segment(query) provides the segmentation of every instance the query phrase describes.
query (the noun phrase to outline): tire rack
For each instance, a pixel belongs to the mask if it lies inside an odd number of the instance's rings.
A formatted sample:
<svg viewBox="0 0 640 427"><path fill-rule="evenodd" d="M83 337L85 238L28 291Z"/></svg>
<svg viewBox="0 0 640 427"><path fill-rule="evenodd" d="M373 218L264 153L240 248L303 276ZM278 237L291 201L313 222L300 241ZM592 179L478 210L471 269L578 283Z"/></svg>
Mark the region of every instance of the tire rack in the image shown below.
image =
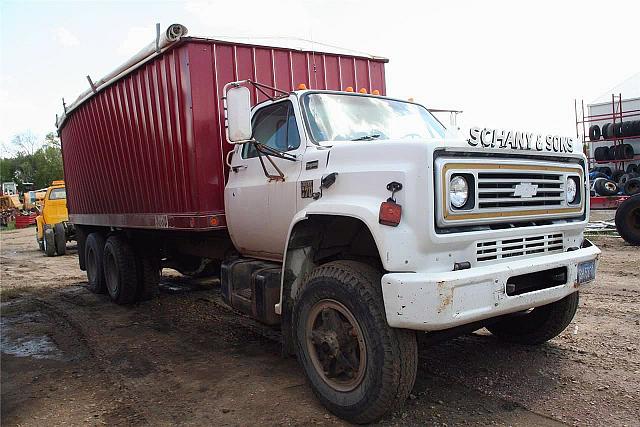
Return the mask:
<svg viewBox="0 0 640 427"><path fill-rule="evenodd" d="M576 120L576 131L577 139L582 141L583 147L583 151L588 160L588 171L599 164L613 164L616 170L625 170L625 163L630 163L640 160L640 155L634 154L633 159L608 160L598 161L593 157L590 156L591 150L591 144L603 142L613 142L612 146L618 146L624 144L624 139L639 139L640 135L625 137L602 138L592 142L589 138L588 126L590 122L605 121L610 121L615 124L631 117L640 117L640 110L633 110L623 111L622 106L622 95L619 93L618 95L612 94L611 107L612 114L586 115L585 110L584 100L581 100L580 107L580 116L579 113L577 100L574 100L574 109ZM618 205L630 196L591 196L590 205L592 209L617 209Z"/></svg>

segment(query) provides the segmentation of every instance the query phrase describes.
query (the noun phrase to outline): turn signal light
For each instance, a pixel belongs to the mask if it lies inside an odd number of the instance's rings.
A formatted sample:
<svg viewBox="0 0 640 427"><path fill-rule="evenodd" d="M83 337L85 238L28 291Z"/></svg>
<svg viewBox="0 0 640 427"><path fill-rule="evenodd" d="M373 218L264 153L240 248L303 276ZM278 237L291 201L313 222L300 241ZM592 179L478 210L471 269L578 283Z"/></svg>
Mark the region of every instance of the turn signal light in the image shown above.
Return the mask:
<svg viewBox="0 0 640 427"><path fill-rule="evenodd" d="M307 90L307 88L306 84L302 83L301 83L297 86L297 90Z"/></svg>
<svg viewBox="0 0 640 427"><path fill-rule="evenodd" d="M367 89L365 88L361 88L359 91L359 93L364 94L368 93L367 92Z"/></svg>
<svg viewBox="0 0 640 427"><path fill-rule="evenodd" d="M376 89L372 91L372 94L375 95L380 95L380 91Z"/></svg>
<svg viewBox="0 0 640 427"><path fill-rule="evenodd" d="M380 207L379 216L379 223L383 225L391 226L395 227L399 225L400 221L401 221L402 209L401 205L389 200L381 203Z"/></svg>
<svg viewBox="0 0 640 427"><path fill-rule="evenodd" d="M354 92L354 91L353 87L349 86L344 90L347 92Z"/></svg>

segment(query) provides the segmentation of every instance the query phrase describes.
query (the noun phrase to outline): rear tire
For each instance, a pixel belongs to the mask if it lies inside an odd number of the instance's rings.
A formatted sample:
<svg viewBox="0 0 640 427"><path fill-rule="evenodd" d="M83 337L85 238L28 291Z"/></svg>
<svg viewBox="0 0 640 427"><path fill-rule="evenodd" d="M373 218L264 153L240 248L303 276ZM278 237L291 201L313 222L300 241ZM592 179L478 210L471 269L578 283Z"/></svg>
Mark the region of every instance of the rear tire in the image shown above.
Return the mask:
<svg viewBox="0 0 640 427"><path fill-rule="evenodd" d="M54 230L50 228L45 228L43 241L44 251L47 257L51 257L55 256L56 251L55 240Z"/></svg>
<svg viewBox="0 0 640 427"><path fill-rule="evenodd" d="M98 294L102 294L106 293L106 289L103 264L103 258L105 242L105 238L102 234L95 232L88 234L85 244L85 264L88 283L88 289L92 292Z"/></svg>
<svg viewBox="0 0 640 427"><path fill-rule="evenodd" d="M130 304L135 303L138 285L138 280L136 256L133 249L124 237L113 235L107 239L104 249L103 261L104 269L105 282L109 295L114 303L121 304Z"/></svg>
<svg viewBox="0 0 640 427"><path fill-rule="evenodd" d="M157 257L139 255L138 258L137 272L138 276L138 285L136 299L139 301L147 301L152 299L159 294L159 290L158 285L160 277L160 264Z"/></svg>
<svg viewBox="0 0 640 427"><path fill-rule="evenodd" d="M292 321L293 339L299 361L304 369L313 392L326 408L341 418L354 423L371 423L400 408L414 385L417 369L417 345L415 333L411 331L391 328L387 324L381 289L381 273L369 265L353 261L336 261L315 268L306 279L302 290L294 303Z"/></svg>
<svg viewBox="0 0 640 427"><path fill-rule="evenodd" d="M622 202L616 211L615 220L616 227L621 237L627 242L633 245L640 245L640 195L636 195Z"/></svg>
<svg viewBox="0 0 640 427"><path fill-rule="evenodd" d="M547 305L535 308L529 313L518 316L510 316L486 327L492 334L502 340L519 344L534 345L541 344L557 336L570 324L577 310L579 299L578 292L575 292L562 299Z"/></svg>
<svg viewBox="0 0 640 427"><path fill-rule="evenodd" d="M66 254L66 231L64 226L62 223L58 223L54 225L55 246L57 254L61 256Z"/></svg>

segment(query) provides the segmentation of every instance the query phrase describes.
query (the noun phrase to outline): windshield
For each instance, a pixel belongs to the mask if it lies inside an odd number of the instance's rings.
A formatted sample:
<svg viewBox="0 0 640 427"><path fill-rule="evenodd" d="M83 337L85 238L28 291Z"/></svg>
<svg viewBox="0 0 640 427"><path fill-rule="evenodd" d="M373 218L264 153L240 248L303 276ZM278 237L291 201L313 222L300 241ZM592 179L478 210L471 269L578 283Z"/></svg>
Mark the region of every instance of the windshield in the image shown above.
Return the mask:
<svg viewBox="0 0 640 427"><path fill-rule="evenodd" d="M66 199L66 189L64 188L56 188L52 189L49 195L49 200L57 200Z"/></svg>
<svg viewBox="0 0 640 427"><path fill-rule="evenodd" d="M385 139L417 139L444 138L445 128L422 106L415 104L378 97L343 94L319 93L308 93L303 99L306 120L313 140L317 142L326 141L343 141Z"/></svg>

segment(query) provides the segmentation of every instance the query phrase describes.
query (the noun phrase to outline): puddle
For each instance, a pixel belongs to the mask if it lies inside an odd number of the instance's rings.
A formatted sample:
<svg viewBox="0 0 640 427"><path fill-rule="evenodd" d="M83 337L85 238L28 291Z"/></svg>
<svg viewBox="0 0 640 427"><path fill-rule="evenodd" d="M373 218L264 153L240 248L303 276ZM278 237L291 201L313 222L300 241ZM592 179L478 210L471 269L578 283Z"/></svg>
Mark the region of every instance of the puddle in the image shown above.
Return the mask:
<svg viewBox="0 0 640 427"><path fill-rule="evenodd" d="M0 352L17 357L31 357L35 359L46 359L63 360L63 353L49 336L43 334L31 335L22 333L23 328L22 326L28 323L38 323L42 322L41 316L36 315L33 313L23 314L23 315L7 317L3 316L0 320L1 335L0 344Z"/></svg>
<svg viewBox="0 0 640 427"><path fill-rule="evenodd" d="M24 337L13 340L6 335L6 329L3 325L3 335L0 347L1 353L12 355L18 357L31 357L37 359L52 359L59 360L63 357L62 353L49 337L45 335L41 336L36 336Z"/></svg>

